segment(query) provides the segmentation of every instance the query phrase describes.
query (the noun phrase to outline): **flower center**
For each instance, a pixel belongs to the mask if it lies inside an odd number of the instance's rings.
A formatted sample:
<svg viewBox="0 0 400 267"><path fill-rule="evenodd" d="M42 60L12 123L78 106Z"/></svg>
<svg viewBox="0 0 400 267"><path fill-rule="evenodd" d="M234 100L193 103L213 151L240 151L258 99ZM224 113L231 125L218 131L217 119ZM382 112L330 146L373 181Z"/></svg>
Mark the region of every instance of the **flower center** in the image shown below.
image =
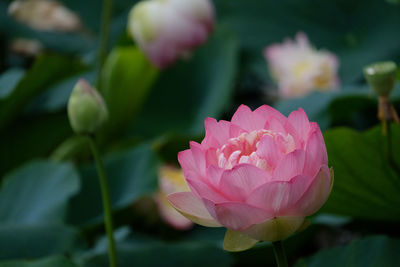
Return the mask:
<svg viewBox="0 0 400 267"><path fill-rule="evenodd" d="M234 166L241 163L247 163L252 164L264 170L271 170L272 168L265 159L257 155L257 150L260 140L266 135L273 137L281 153L286 154L294 150L295 148L294 140L290 134L285 135L274 131L262 129L263 130L256 130L249 133L242 133L237 137L229 139L228 142L216 151L218 162L218 167L226 169L230 169Z"/></svg>

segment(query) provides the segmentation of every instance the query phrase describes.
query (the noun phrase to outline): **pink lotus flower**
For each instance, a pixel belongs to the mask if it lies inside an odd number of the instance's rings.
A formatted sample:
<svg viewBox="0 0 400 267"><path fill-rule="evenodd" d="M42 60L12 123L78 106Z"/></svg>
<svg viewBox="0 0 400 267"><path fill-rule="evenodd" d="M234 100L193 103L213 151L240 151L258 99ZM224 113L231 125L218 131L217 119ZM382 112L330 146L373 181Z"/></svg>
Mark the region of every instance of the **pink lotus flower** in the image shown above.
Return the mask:
<svg viewBox="0 0 400 267"><path fill-rule="evenodd" d="M225 237L224 246L226 250L242 250L250 247L259 241L275 241L284 239L299 229L303 224L306 216L314 214L326 201L330 193L333 177L330 173L326 149L322 134L317 124L309 121L307 116L302 109L292 112L287 118L271 107L264 105L252 112L247 106L243 105L238 108L231 121L217 121L211 118L205 120L206 135L201 144L190 142L190 149L180 152L178 158L191 192L180 192L168 195L168 199L179 212L192 221L203 226L216 227L224 226L228 229Z"/></svg>
<svg viewBox="0 0 400 267"><path fill-rule="evenodd" d="M339 82L337 74L339 64L336 56L330 52L316 49L311 46L307 37L304 33L298 33L294 41L287 39L281 44L273 44L265 48L264 55L267 61L272 76L278 84L279 88L279 94L284 98L299 97L307 94L314 90L327 91L337 89Z"/></svg>
<svg viewBox="0 0 400 267"><path fill-rule="evenodd" d="M159 172L159 185L160 189L155 198L160 214L161 218L168 224L174 228L180 230L185 230L190 229L194 224L189 220L176 211L167 200L167 195L172 193L186 191L190 191L182 172L180 169L169 166L163 166Z"/></svg>
<svg viewBox="0 0 400 267"><path fill-rule="evenodd" d="M213 6L209 0L149 0L140 2L132 8L129 17L128 26L128 30L138 45L148 56L151 62L156 66L160 68L165 68L174 62L177 58L188 56L194 48L204 43L207 39L214 26L214 10Z"/></svg>

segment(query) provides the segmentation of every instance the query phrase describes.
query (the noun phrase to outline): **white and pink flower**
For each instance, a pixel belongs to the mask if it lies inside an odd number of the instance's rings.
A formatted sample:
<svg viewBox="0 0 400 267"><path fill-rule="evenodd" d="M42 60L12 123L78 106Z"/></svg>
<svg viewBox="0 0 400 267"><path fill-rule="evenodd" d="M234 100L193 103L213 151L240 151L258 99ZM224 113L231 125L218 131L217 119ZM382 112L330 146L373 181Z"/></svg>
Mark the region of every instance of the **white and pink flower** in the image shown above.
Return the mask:
<svg viewBox="0 0 400 267"><path fill-rule="evenodd" d="M156 66L160 68L165 68L181 57L187 56L192 50L206 41L214 26L214 10L213 6L209 0L149 0L140 2L132 8L129 17L128 30L138 45L148 56L150 61Z"/></svg>
<svg viewBox="0 0 400 267"><path fill-rule="evenodd" d="M339 65L337 57L330 52L323 50L317 50L311 46L307 37L304 33L297 33L295 41L287 39L281 44L273 44L265 48L264 55L267 61L272 76L278 84L280 96L284 98L300 97L305 95L314 90L327 91L337 89L339 83L339 79L337 73Z"/></svg>
<svg viewBox="0 0 400 267"><path fill-rule="evenodd" d="M170 194L167 198L179 212L192 221L201 225L213 227L225 226L228 230L225 239L226 243L240 235L242 240L246 238L250 246L259 241L275 241L284 239L299 229L303 224L306 216L314 214L326 201L330 193L333 178L328 167L328 158L323 137L317 124L309 121L307 116L302 109L292 112L287 118L271 107L264 105L253 111L243 104L233 116L231 121L217 121L211 118L205 120L206 135L201 143L191 142L190 149L180 152L178 158L191 192L181 192Z"/></svg>

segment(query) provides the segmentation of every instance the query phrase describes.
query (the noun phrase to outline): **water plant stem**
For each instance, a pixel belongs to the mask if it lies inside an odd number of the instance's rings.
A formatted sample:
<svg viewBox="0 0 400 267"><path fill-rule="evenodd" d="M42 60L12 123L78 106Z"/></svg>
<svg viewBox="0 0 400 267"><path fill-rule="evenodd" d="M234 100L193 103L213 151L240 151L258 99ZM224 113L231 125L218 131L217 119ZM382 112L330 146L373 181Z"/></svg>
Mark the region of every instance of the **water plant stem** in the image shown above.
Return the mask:
<svg viewBox="0 0 400 267"><path fill-rule="evenodd" d="M113 235L113 229L112 210L110 198L109 188L104 167L94 138L93 136L88 136L88 140L95 162L99 178L103 202L104 214L104 219L106 231L108 242L108 248L110 267L117 267L117 259L116 254L115 243Z"/></svg>
<svg viewBox="0 0 400 267"><path fill-rule="evenodd" d="M277 241L272 243L273 245L274 254L276 259L277 265L279 267L288 267L288 264L285 251L283 246L282 241Z"/></svg>

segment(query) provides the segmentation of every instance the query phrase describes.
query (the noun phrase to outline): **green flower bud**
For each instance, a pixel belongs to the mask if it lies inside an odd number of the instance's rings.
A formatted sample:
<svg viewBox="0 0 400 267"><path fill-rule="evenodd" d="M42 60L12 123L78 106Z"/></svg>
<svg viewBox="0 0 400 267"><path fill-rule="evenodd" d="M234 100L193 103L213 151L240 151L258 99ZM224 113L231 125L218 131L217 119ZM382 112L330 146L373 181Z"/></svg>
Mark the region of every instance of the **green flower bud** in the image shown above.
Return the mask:
<svg viewBox="0 0 400 267"><path fill-rule="evenodd" d="M108 113L107 108L101 95L88 83L84 80L80 79L75 86L73 90L69 99L68 106L68 115L71 126L74 131L79 134L90 134L94 133L104 124L108 117Z"/></svg>
<svg viewBox="0 0 400 267"><path fill-rule="evenodd" d="M385 97L389 96L394 87L397 67L395 63L391 61L387 61L383 62L379 62L369 65L364 68L364 75L367 81L376 93L380 96Z"/></svg>

